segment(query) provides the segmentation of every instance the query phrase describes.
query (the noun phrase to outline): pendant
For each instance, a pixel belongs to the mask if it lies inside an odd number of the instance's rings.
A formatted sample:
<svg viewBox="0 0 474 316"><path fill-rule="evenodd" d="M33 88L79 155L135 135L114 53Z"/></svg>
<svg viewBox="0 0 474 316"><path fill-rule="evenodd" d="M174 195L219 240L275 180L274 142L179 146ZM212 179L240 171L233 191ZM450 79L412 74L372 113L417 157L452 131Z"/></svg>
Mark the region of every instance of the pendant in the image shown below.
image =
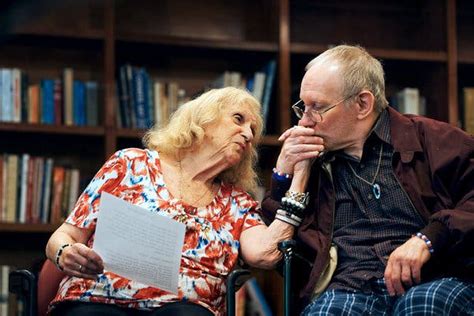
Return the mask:
<svg viewBox="0 0 474 316"><path fill-rule="evenodd" d="M375 183L372 186L372 190L374 195L376 199L380 199L381 194L381 190L379 184Z"/></svg>

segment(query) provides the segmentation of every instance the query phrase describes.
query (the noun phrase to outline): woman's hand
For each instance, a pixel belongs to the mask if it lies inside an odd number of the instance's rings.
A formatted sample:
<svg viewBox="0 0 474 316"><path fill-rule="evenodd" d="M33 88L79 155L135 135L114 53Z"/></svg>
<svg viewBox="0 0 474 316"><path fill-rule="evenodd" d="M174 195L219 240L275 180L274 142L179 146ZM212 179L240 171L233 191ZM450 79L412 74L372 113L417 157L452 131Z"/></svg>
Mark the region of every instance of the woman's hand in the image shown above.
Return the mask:
<svg viewBox="0 0 474 316"><path fill-rule="evenodd" d="M102 259L97 253L90 248L85 245L81 243L75 243L65 248L59 259L59 264L63 269L65 273L72 276L90 279L96 279L97 275L103 273L104 268Z"/></svg>
<svg viewBox="0 0 474 316"><path fill-rule="evenodd" d="M283 133L279 138L279 141L284 141L276 166L279 171L284 173L293 174L299 171L306 171L311 164L311 161L319 156L324 150L323 139L320 137L315 135L315 131L313 129L301 126L294 126ZM296 166L297 162L307 160L307 162L298 165L298 169Z"/></svg>

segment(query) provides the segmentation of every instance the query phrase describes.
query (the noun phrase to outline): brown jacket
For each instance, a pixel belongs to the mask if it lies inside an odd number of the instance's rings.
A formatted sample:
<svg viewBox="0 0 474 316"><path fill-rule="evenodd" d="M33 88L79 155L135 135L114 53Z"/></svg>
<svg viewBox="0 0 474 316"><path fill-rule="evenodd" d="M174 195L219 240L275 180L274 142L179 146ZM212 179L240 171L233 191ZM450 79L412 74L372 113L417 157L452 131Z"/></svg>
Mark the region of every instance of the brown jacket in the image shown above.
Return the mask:
<svg viewBox="0 0 474 316"><path fill-rule="evenodd" d="M425 220L427 226L421 230L432 242L435 252L421 274L424 280L434 277L447 276L459 276L474 280L474 137L449 124L418 116L402 115L389 107L391 134L391 140L394 150L392 162L395 175L417 210ZM295 238L303 242L307 247L306 251L314 262L309 278L306 274L299 277L306 282L300 295L308 299L317 280L327 264L329 248L331 243L334 220L335 195L330 173L327 163L316 162L313 166L308 186L311 198L307 210L307 215L299 229ZM274 193L277 183L272 180L272 190L273 194L269 193L262 203L262 214L268 219L273 219L279 204L280 197Z"/></svg>

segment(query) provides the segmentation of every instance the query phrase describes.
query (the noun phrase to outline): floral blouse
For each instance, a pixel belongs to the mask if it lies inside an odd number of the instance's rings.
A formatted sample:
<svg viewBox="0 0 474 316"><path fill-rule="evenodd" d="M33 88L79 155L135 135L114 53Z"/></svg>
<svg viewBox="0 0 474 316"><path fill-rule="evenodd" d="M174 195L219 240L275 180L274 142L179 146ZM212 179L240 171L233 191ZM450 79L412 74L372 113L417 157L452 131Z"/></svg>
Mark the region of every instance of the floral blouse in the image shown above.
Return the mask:
<svg viewBox="0 0 474 316"><path fill-rule="evenodd" d="M246 229L263 223L256 210L258 204L245 192L228 184L222 183L213 201L205 207L195 207L173 197L164 184L158 152L152 150L132 149L125 149L115 153L98 172L79 198L66 222L81 228L95 229L101 192L105 191L133 204L138 205L159 216L166 216L187 225L182 253L178 286L178 295L125 278L111 272L106 272L98 276L97 280L91 280L73 277L65 277L51 306L61 301L78 301L108 303L131 308L144 309L155 308L167 303L184 300L188 300L208 308L216 315L223 315L225 311L225 279L237 261L240 244L240 233ZM92 247L94 240L94 233L87 244Z"/></svg>

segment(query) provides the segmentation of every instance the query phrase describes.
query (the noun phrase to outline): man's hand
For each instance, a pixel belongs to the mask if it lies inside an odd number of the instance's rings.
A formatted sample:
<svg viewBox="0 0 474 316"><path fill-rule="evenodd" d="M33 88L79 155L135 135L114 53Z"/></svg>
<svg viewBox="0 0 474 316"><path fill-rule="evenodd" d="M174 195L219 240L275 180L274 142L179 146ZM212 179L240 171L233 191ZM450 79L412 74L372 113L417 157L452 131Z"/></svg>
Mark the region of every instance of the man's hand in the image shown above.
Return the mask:
<svg viewBox="0 0 474 316"><path fill-rule="evenodd" d="M317 158L324 149L323 140L321 137L315 135L315 130L301 126L294 126L283 133L279 138L280 141L284 141L277 163L276 168L281 172L291 174L296 173L295 166L298 162L305 160L309 161L315 158ZM308 167L304 164L300 164L302 169L306 169Z"/></svg>
<svg viewBox="0 0 474 316"><path fill-rule="evenodd" d="M428 247L424 241L418 237L414 236L392 252L388 260L384 275L387 289L391 296L404 294L405 290L421 282L421 268L431 257Z"/></svg>

